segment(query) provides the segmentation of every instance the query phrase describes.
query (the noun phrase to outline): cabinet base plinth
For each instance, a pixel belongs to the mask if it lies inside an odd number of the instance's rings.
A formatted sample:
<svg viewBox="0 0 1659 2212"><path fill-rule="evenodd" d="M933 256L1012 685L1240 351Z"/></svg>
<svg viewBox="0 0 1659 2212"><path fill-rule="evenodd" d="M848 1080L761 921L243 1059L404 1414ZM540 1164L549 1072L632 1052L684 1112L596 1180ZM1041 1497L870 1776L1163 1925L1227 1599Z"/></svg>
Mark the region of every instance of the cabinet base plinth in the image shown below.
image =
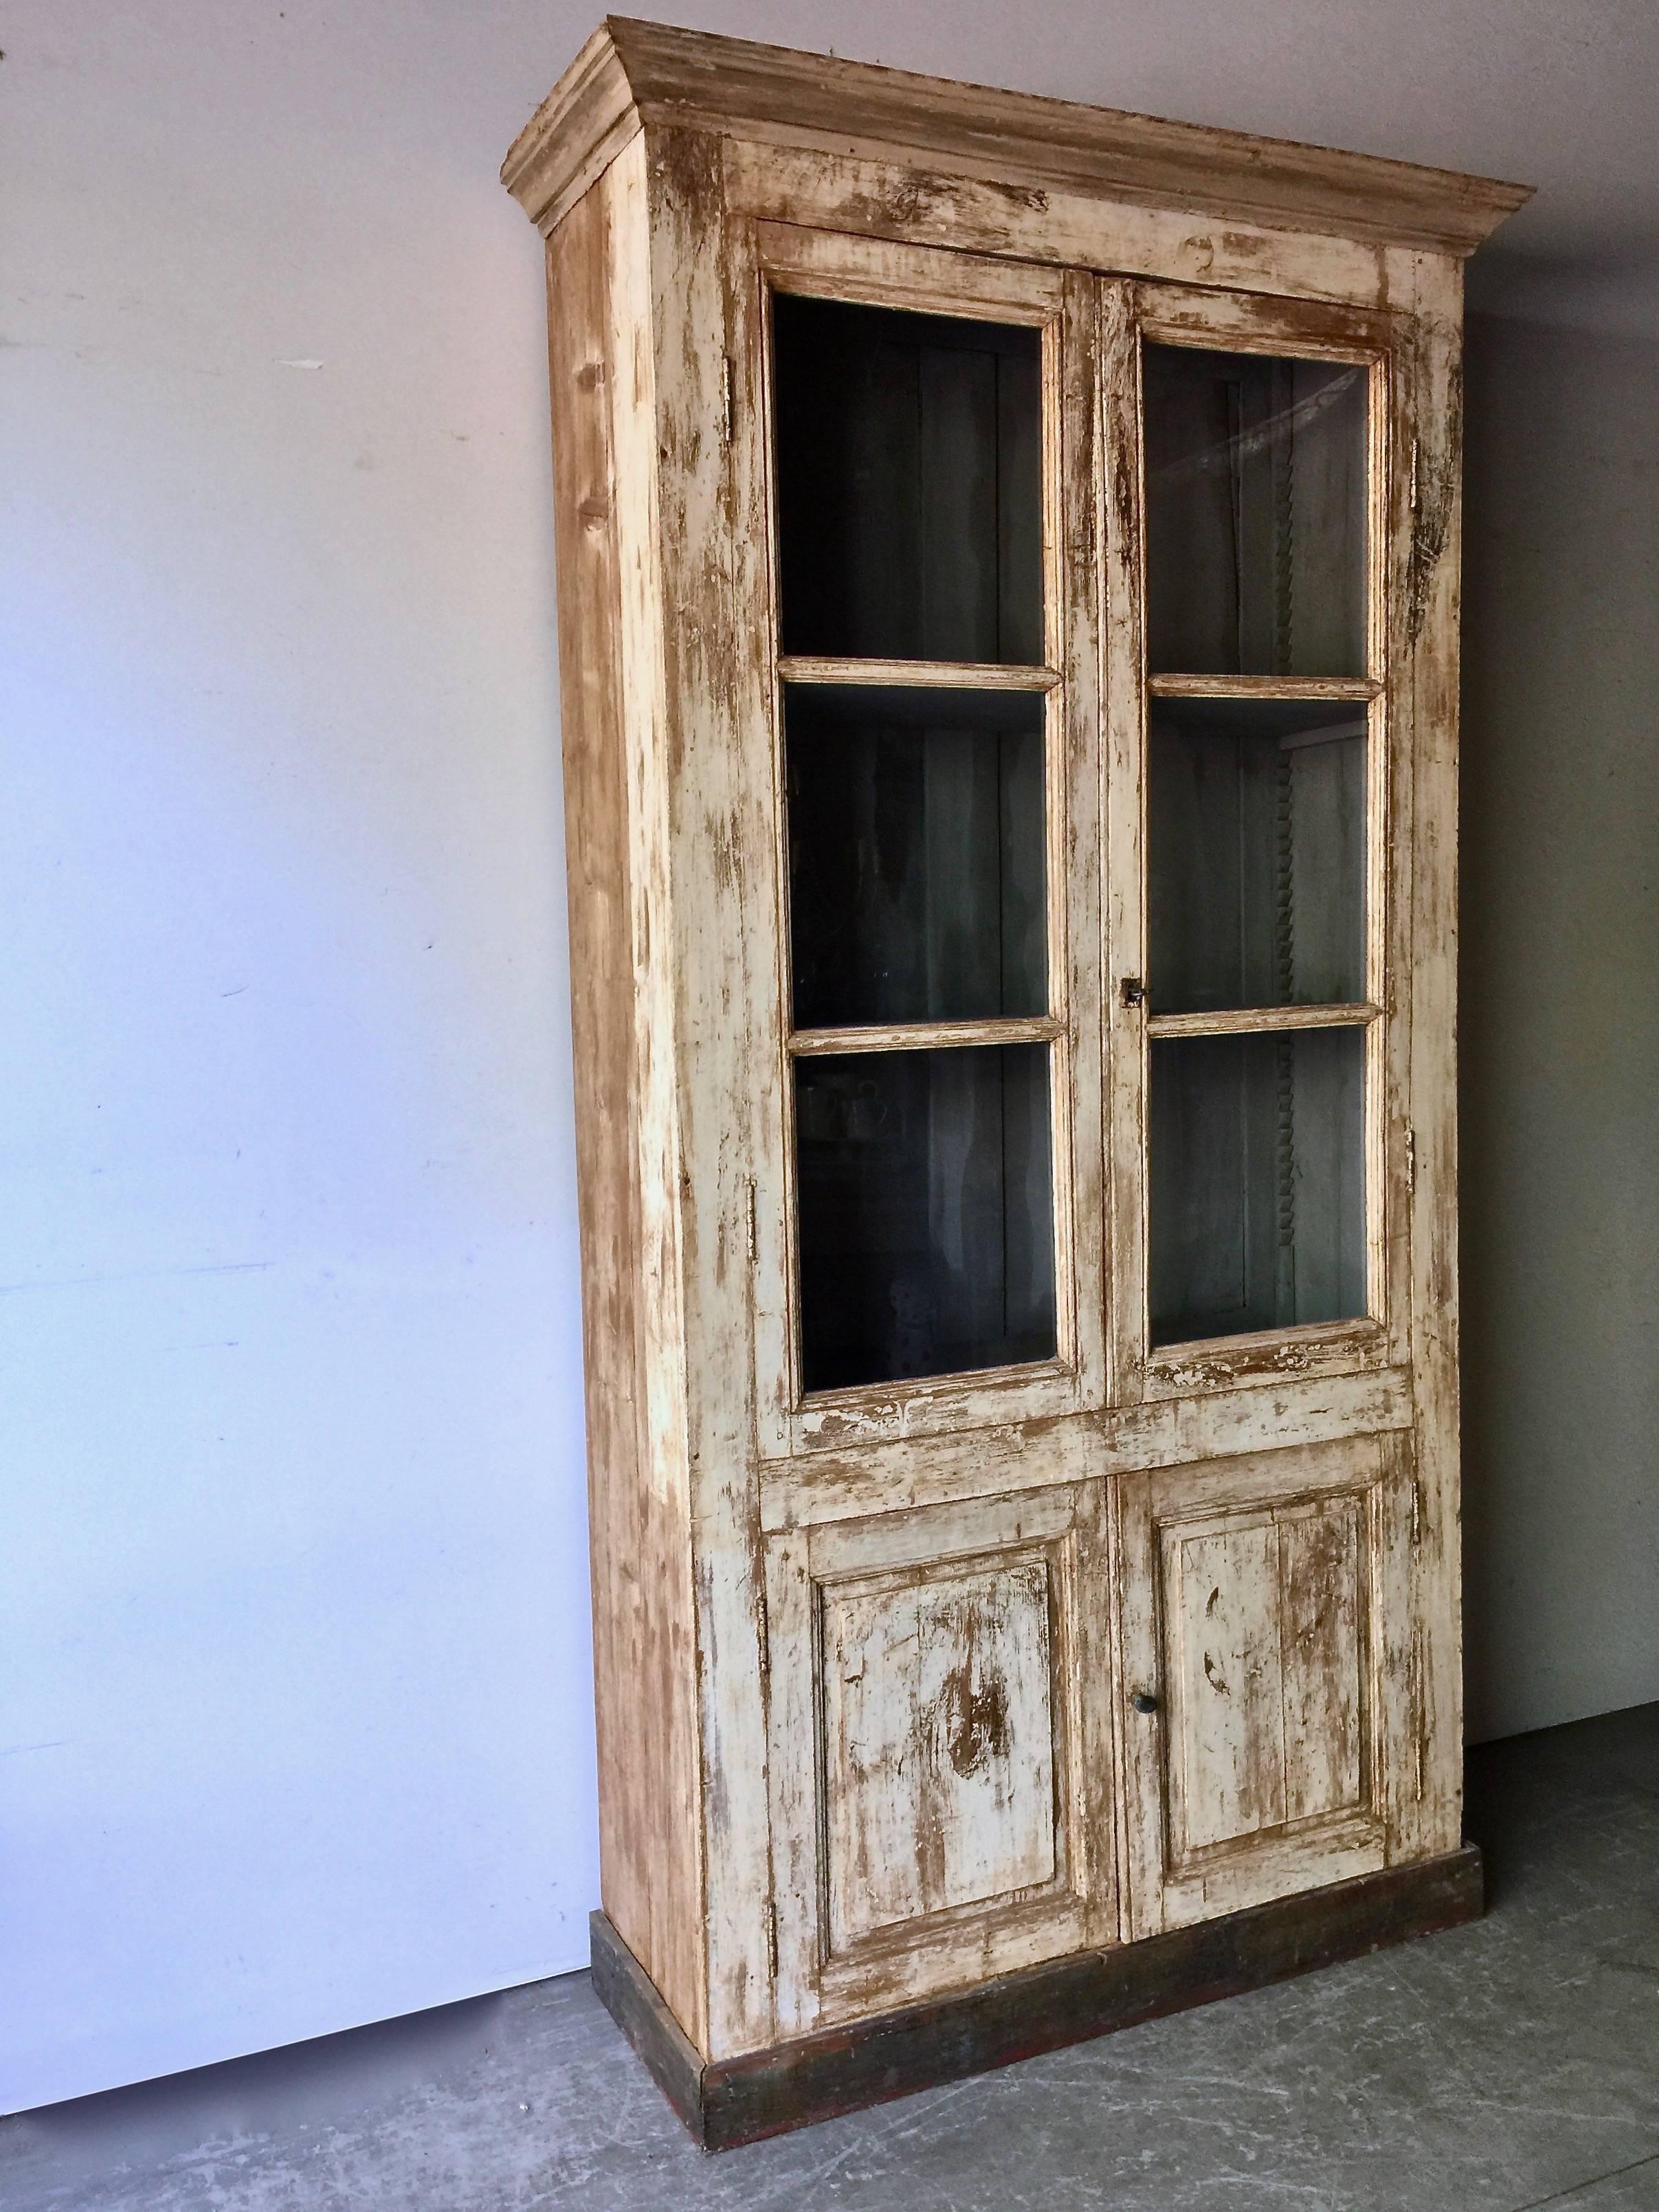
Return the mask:
<svg viewBox="0 0 1659 2212"><path fill-rule="evenodd" d="M594 1988L701 2147L712 2151L739 2145L1362 1955L1380 1948L1478 1919L1485 1901L1480 1849L1468 1844L1455 1853L1392 1869L1103 1951L1083 1953L736 2058L706 2063L697 2055L647 1975L602 1911L590 1918Z"/></svg>

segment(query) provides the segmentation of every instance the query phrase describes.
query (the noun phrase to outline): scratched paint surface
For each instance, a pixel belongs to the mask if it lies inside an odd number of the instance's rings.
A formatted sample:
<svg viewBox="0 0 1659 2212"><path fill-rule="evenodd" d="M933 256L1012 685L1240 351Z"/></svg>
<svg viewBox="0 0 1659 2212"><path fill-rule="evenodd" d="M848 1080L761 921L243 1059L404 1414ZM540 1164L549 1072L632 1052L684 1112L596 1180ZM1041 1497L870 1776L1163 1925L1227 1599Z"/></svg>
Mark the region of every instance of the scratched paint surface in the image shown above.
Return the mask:
<svg viewBox="0 0 1659 2212"><path fill-rule="evenodd" d="M940 1572L878 1591L826 1592L823 1608L824 1796L828 1823L830 1948L836 1951L882 1927L1046 1883L1056 1871L1048 1565L1041 1559Z"/></svg>
<svg viewBox="0 0 1659 2212"><path fill-rule="evenodd" d="M1255 147L1077 111L1063 143L1004 94L937 85L892 108L886 80L832 61L744 48L746 98L783 100L791 120L754 134L726 105L738 80L699 35L614 24L589 47L509 161L510 181L576 279L554 307L562 421L561 584L571 681L571 804L583 1182L607 1900L705 2055L747 2051L1030 1963L1169 1928L1447 1849L1458 1835L1453 887L1459 252L1518 201L1513 190L1284 148L1270 176ZM799 1370L799 1257L792 1229L784 831L778 803L767 287L1042 325L1050 780L1048 797L1057 1338L1052 1362L808 1401ZM1117 986L1145 969L1139 339L1387 362L1371 427L1373 686L1382 693L1373 821L1369 1318L1327 1331L1151 1353L1144 1340L1145 1017ZM641 69L677 88L664 108L634 106Z"/></svg>
<svg viewBox="0 0 1659 2212"><path fill-rule="evenodd" d="M1363 1629L1358 1519L1355 1498L1340 1496L1291 1514L1243 1510L1231 1523L1165 1532L1163 1561L1171 1692L1170 1795L1173 1842L1182 1856L1259 1835L1290 1822L1334 1815L1358 1805L1362 1789Z"/></svg>

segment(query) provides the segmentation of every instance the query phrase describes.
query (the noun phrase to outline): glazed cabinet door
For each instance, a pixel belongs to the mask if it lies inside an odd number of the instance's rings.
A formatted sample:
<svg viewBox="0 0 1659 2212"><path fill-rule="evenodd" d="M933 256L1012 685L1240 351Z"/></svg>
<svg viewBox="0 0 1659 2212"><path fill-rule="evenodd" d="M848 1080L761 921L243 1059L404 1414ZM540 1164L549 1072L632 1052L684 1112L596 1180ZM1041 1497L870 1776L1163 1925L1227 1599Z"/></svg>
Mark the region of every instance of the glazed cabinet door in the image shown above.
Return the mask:
<svg viewBox="0 0 1659 2212"><path fill-rule="evenodd" d="M1388 571L1392 325L1376 313L1148 284L1105 288L1105 442L1121 459L1108 511L1109 957L1114 979L1111 1115L1120 1368L1148 1398L1180 1397L1278 1375L1352 1372L1402 1361L1406 1346L1404 1009L1394 988L1409 908L1397 785L1410 747L1391 666Z"/></svg>
<svg viewBox="0 0 1659 2212"><path fill-rule="evenodd" d="M1115 1936L1109 1671L1098 1483L1078 1482L1077 1417L1107 1401L1101 1117L1097 570L1094 563L1096 289L1087 276L763 223L755 227L761 459L769 489L775 851L777 1101L755 1195L756 1379L766 1556L773 1911L779 2033L854 2016ZM988 1498L979 1469L989 1425L1028 1435L1019 1498ZM919 1447L960 1474L962 1503L911 1504L906 1468ZM875 1510L843 1519L828 1500L854 1470Z"/></svg>
<svg viewBox="0 0 1659 2212"><path fill-rule="evenodd" d="M1279 1376L1405 1372L1409 1353L1408 1012L1396 980L1409 968L1411 716L1396 669L1389 523L1397 437L1395 329L1385 314L1128 283L1103 289L1104 443L1122 458L1108 511L1109 961L1114 975L1109 1145L1115 1194L1117 1370L1148 1403L1261 1393ZM1411 1438L1398 1431L1127 1476L1120 1487L1116 1594L1122 1633L1128 1930L1138 1936L1376 1870L1388 1863L1404 1784L1420 1790L1420 1745L1407 1757L1413 1703Z"/></svg>
<svg viewBox="0 0 1659 2212"><path fill-rule="evenodd" d="M1098 672L1093 551L1095 290L1083 276L763 223L756 227L763 418L756 424L769 493L778 1045L777 1108L757 1191L757 1384L762 1455L770 1460L1079 1410L1105 1399L1098 880Z"/></svg>
<svg viewBox="0 0 1659 2212"><path fill-rule="evenodd" d="M1132 1477L1120 1489L1130 1924L1137 1936L1376 1870L1390 1862L1391 1808L1416 1785L1412 1736L1413 1648L1407 1615L1413 1499L1409 1437L1401 1433Z"/></svg>

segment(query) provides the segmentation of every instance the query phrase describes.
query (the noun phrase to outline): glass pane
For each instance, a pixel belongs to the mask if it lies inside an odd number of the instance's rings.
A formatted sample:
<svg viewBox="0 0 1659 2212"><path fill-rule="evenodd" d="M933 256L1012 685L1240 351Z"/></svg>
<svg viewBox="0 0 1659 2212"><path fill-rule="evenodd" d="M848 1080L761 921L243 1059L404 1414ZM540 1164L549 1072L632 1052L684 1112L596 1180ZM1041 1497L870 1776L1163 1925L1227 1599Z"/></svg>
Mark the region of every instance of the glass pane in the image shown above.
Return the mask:
<svg viewBox="0 0 1659 2212"><path fill-rule="evenodd" d="M1154 1345L1360 1316L1366 1312L1364 1127L1364 1032L1358 1028L1238 1036L1154 1040L1151 1048L1151 1310Z"/></svg>
<svg viewBox="0 0 1659 2212"><path fill-rule="evenodd" d="M1364 366L1148 345L1145 356L1148 653L1153 672L1363 676L1366 672L1365 575L1368 371Z"/></svg>
<svg viewBox="0 0 1659 2212"><path fill-rule="evenodd" d="M1018 1045L817 1056L796 1061L800 1295L805 1387L809 1392L1052 1358L1056 1350L1047 1047Z"/></svg>
<svg viewBox="0 0 1659 2212"><path fill-rule="evenodd" d="M1359 1001L1364 998L1365 723L1364 709L1323 702L1154 701L1149 744L1148 860L1149 992L1154 1012L1174 1012Z"/></svg>
<svg viewBox="0 0 1659 2212"><path fill-rule="evenodd" d="M1042 698L1039 695L817 686L790 688L785 712L795 1027L1039 1015L1046 1011Z"/></svg>
<svg viewBox="0 0 1659 2212"><path fill-rule="evenodd" d="M1042 660L1041 338L1036 330L779 295L773 300L782 648L785 653L1039 664Z"/></svg>

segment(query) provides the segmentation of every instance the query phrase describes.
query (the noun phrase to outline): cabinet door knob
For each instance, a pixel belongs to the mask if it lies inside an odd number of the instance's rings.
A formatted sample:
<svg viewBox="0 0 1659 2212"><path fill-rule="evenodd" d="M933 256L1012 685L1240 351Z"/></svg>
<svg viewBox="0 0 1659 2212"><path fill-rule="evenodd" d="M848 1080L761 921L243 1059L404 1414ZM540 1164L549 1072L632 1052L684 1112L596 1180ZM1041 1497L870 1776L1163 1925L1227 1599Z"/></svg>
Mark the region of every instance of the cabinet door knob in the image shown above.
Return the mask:
<svg viewBox="0 0 1659 2212"><path fill-rule="evenodd" d="M1121 1003L1127 1008L1139 1007L1145 1003L1146 994L1144 979L1138 976L1125 976L1121 980L1120 993Z"/></svg>
<svg viewBox="0 0 1659 2212"><path fill-rule="evenodd" d="M1130 1701L1134 1711L1140 1715L1152 1715L1158 1710L1158 1698L1153 1694L1144 1690L1133 1692Z"/></svg>

